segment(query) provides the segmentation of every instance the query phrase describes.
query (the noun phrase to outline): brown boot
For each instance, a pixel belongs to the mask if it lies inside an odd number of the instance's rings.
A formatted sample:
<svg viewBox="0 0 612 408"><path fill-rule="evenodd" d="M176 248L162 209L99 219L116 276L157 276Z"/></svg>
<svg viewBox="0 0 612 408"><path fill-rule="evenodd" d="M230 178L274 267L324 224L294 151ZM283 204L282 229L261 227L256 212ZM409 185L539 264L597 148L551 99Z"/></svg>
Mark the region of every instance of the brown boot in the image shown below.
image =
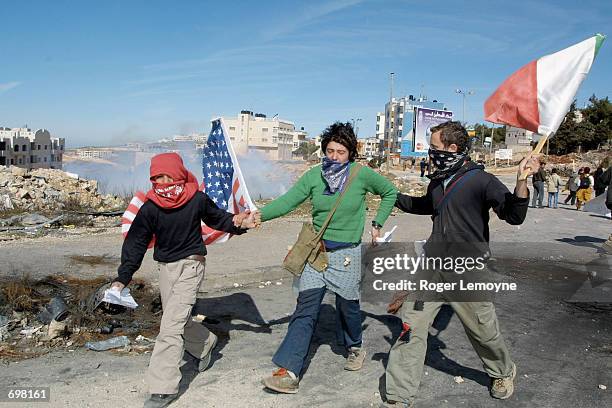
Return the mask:
<svg viewBox="0 0 612 408"><path fill-rule="evenodd" d="M493 378L490 393L493 398L500 399L504 400L509 398L513 394L514 388L513 382L516 376L516 366L513 362L512 374L508 377L502 378Z"/></svg>
<svg viewBox="0 0 612 408"><path fill-rule="evenodd" d="M271 377L264 378L262 381L265 387L280 393L294 394L298 392L299 388L299 379L292 377L285 368L280 368L275 371Z"/></svg>
<svg viewBox="0 0 612 408"><path fill-rule="evenodd" d="M344 369L350 371L357 371L361 369L366 356L366 350L362 347L350 347L344 368Z"/></svg>

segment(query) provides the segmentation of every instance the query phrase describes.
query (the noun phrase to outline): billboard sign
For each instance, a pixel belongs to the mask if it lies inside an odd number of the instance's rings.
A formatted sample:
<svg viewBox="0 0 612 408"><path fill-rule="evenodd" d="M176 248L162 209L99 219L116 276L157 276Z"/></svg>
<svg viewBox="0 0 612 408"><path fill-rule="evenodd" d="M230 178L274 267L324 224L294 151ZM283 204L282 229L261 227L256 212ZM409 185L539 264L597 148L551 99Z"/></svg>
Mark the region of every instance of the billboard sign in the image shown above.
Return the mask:
<svg viewBox="0 0 612 408"><path fill-rule="evenodd" d="M415 134L414 151L417 152L428 152L431 135L431 128L445 122L452 120L453 116L452 111L440 110L416 107L415 111L416 115L414 134Z"/></svg>

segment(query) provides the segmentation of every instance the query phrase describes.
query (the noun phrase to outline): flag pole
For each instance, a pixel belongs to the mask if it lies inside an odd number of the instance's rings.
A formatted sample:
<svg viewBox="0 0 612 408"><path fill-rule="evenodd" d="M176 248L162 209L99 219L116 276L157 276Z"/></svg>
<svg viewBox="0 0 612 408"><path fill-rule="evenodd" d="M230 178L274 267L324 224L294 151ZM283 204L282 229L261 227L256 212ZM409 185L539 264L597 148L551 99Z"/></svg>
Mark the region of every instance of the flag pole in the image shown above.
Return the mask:
<svg viewBox="0 0 612 408"><path fill-rule="evenodd" d="M543 148L544 144L548 141L549 137L548 133L541 135L540 139L537 144L533 151L528 154L527 158L531 158L534 154L536 155L540 154ZM529 170L525 169L521 174L519 178L519 180L526 180L529 174Z"/></svg>

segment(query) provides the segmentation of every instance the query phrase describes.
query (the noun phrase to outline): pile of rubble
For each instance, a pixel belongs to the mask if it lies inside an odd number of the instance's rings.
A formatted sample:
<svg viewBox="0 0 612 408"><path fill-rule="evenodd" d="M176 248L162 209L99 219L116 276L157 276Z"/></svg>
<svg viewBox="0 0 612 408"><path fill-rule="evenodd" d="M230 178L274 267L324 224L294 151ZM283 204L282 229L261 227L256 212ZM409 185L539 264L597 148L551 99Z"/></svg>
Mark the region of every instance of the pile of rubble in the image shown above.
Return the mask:
<svg viewBox="0 0 612 408"><path fill-rule="evenodd" d="M97 181L81 179L77 176L60 170L50 169L38 169L30 171L13 166L9 168L0 167L0 211L14 210L31 211L54 211L58 210L73 211L105 211L114 210L125 207L125 200L117 196L99 194Z"/></svg>
<svg viewBox="0 0 612 408"><path fill-rule="evenodd" d="M556 168L561 175L568 176L580 168L589 167L593 173L595 170L606 157L610 157L612 160L612 153L609 151L591 151L582 154L572 153L565 155L558 156L554 155L549 155L544 158L546 163L545 170L552 170L552 168Z"/></svg>
<svg viewBox="0 0 612 408"><path fill-rule="evenodd" d="M104 277L88 279L79 279L60 276L50 276L36 281L25 278L1 281L0 288L0 362L15 361L39 356L57 348L72 349L82 347L97 351L116 349L120 352L139 353L151 352L154 342L153 338L158 330L161 305L158 291L140 281L134 282L131 286L133 293L143 304L135 310L104 302L103 294L110 285Z"/></svg>

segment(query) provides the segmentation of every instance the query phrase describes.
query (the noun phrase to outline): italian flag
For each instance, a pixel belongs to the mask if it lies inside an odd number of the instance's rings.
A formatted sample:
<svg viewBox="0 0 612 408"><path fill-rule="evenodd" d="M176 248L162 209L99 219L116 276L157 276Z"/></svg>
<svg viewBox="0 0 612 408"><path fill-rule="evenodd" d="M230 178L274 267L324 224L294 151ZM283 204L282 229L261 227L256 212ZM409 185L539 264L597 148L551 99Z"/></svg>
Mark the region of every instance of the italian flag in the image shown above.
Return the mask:
<svg viewBox="0 0 612 408"><path fill-rule="evenodd" d="M598 34L586 40L555 53L538 59L524 66L505 80L502 84L486 101L484 107L485 119L491 122L509 125L528 130L543 135L548 136L557 131L572 103L579 87L587 75L598 52L605 38L603 34Z"/></svg>

